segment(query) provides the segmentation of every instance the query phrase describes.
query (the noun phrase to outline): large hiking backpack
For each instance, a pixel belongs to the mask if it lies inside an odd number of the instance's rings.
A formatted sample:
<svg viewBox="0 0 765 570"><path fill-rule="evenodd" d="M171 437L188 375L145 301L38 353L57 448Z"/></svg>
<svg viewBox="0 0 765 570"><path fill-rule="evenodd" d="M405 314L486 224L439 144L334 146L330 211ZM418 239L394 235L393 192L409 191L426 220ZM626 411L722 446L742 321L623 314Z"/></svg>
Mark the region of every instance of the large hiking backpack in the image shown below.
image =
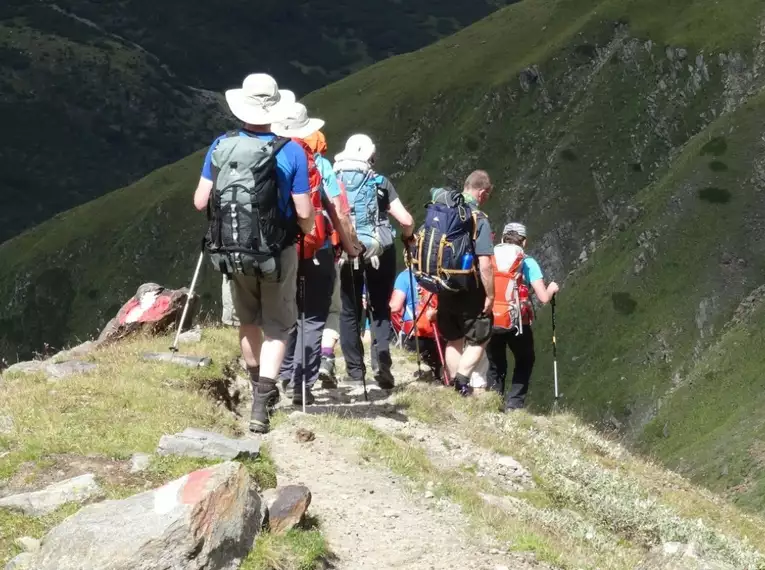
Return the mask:
<svg viewBox="0 0 765 570"><path fill-rule="evenodd" d="M322 177L317 167L314 154L310 147L301 139L297 138L291 139L300 145L305 152L307 158L308 166L309 183L311 204L314 210L314 228L311 234L305 236L301 247L300 254L303 259L310 259L325 245L330 229L330 223L322 199Z"/></svg>
<svg viewBox="0 0 765 570"><path fill-rule="evenodd" d="M368 259L382 254L384 250L393 245L393 232L388 219L381 220L379 209L378 195L380 181L379 176L372 169L366 171L356 170L340 170L337 174L338 182L345 188L350 208L350 214L358 238L365 248L364 257Z"/></svg>
<svg viewBox="0 0 765 570"><path fill-rule="evenodd" d="M495 247L495 254L492 258L495 283L495 299L493 308L494 328L501 331L515 331L517 335L523 333L523 325L530 325L533 320L533 306L530 299L528 286L523 277L523 262L525 258L524 250L520 246L511 244L502 244Z"/></svg>
<svg viewBox="0 0 765 570"><path fill-rule="evenodd" d="M472 210L461 193L440 188L431 190L432 200L426 206L425 222L415 235L415 240L411 253L412 268L421 286L428 291L434 293L467 291L475 289L479 282L476 257L474 250L474 240L476 236L478 212Z"/></svg>
<svg viewBox="0 0 765 570"><path fill-rule="evenodd" d="M209 227L204 240L204 246L215 269L226 275L237 273L248 275L280 274L279 260L281 251L296 240L298 224L285 218L280 209L276 165L276 155L291 139L276 137L268 141L252 136L241 136L239 131L231 131L221 139L212 154L213 185L208 206Z"/></svg>

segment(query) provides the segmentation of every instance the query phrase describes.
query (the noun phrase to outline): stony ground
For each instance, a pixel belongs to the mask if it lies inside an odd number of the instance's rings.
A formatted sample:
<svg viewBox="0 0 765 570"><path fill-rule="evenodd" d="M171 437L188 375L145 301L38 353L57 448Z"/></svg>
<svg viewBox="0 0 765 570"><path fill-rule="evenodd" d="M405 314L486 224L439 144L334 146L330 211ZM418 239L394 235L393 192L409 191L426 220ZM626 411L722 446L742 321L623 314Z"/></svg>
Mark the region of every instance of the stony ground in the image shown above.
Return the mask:
<svg viewBox="0 0 765 570"><path fill-rule="evenodd" d="M337 559L332 566L340 570L376 569L445 570L453 568L472 568L476 570L525 569L539 567L529 556L505 552L502 544L488 535L475 532L460 506L444 497L436 497L431 490L419 491L412 488L411 481L385 468L365 460L359 441L339 436L320 422L313 423L283 398L282 408L289 416L264 438L276 461L278 479L309 486L314 498L310 509L321 521L323 530ZM330 414L358 420L393 431L410 426L409 418L397 411L392 395L369 382L369 402L364 401L363 390L344 388L330 391L318 390L317 405L306 408L309 415ZM406 359L398 358L399 377L411 381L410 364ZM313 441L301 442L300 433L307 422L316 436ZM437 430L420 427L437 439Z"/></svg>

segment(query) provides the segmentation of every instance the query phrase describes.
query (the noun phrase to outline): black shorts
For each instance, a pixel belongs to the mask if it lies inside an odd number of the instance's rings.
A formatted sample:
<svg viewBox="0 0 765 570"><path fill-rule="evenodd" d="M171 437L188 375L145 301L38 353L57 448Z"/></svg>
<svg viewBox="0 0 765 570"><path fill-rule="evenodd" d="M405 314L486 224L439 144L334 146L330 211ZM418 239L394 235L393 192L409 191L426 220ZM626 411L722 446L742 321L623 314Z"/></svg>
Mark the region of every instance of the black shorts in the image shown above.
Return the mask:
<svg viewBox="0 0 765 570"><path fill-rule="evenodd" d="M448 341L455 341L465 338L468 344L475 345L483 345L491 338L493 326L493 314L483 315L481 310L466 312L463 307L439 302L436 323L440 334Z"/></svg>

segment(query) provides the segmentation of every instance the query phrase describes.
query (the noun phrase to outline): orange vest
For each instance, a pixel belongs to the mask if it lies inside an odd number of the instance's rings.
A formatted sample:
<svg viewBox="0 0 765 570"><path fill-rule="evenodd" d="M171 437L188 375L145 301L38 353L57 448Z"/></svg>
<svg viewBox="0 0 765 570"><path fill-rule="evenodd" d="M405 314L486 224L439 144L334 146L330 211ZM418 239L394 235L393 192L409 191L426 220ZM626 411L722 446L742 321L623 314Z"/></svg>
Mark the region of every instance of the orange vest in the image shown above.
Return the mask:
<svg viewBox="0 0 765 570"><path fill-rule="evenodd" d="M308 168L310 195L311 203L314 209L314 229L310 234L305 236L302 251L302 259L308 259L314 256L316 252L322 248L326 242L329 224L323 207L321 194L322 188L322 177L316 165L313 151L302 139L296 138L291 139L299 144L305 151L308 163Z"/></svg>
<svg viewBox="0 0 765 570"><path fill-rule="evenodd" d="M494 328L508 330L531 324L533 320L533 306L530 300L528 287L523 278L522 266L525 255L521 252L506 273L499 271L494 255L491 259L494 272L495 299L493 307Z"/></svg>

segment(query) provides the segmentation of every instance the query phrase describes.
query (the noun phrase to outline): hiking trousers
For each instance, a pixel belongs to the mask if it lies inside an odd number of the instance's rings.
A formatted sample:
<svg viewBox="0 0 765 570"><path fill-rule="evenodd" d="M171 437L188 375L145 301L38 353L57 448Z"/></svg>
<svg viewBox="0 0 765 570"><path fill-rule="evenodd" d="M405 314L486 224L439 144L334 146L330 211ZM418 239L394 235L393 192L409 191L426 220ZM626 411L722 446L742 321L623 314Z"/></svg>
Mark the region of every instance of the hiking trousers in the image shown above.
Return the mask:
<svg viewBox="0 0 765 570"><path fill-rule="evenodd" d="M380 264L377 270L359 258L359 269L354 269L352 259L343 264L341 271L341 298L342 306L340 320L340 336L341 348L345 359L347 374L351 379L359 381L366 376L363 348L361 341L362 295L365 282L368 290L370 325L379 372L389 373L392 365L390 350L391 327L389 302L393 291L396 274L396 255L395 246L391 246L379 258Z"/></svg>
<svg viewBox="0 0 765 570"><path fill-rule="evenodd" d="M489 361L489 367L487 381L488 386L497 390L504 395L504 409L519 409L524 407L526 397L535 360L534 341L531 326L523 325L523 334L517 335L513 332L503 332L495 330L487 347L487 354ZM515 360L515 365L510 386L506 381L508 364L507 355L508 348L512 353Z"/></svg>
<svg viewBox="0 0 765 570"><path fill-rule="evenodd" d="M298 286L296 298L298 313L297 323L290 336L280 373L281 379L293 379L296 391L302 391L303 370L305 366L306 385L310 388L318 379L321 357L321 344L323 332L329 312L333 287L336 277L333 252L329 248L317 252L314 258L299 261L298 274ZM300 290L300 276L305 276L305 305ZM305 329L303 332L303 322L302 315L305 310ZM305 349L300 345L304 332Z"/></svg>

